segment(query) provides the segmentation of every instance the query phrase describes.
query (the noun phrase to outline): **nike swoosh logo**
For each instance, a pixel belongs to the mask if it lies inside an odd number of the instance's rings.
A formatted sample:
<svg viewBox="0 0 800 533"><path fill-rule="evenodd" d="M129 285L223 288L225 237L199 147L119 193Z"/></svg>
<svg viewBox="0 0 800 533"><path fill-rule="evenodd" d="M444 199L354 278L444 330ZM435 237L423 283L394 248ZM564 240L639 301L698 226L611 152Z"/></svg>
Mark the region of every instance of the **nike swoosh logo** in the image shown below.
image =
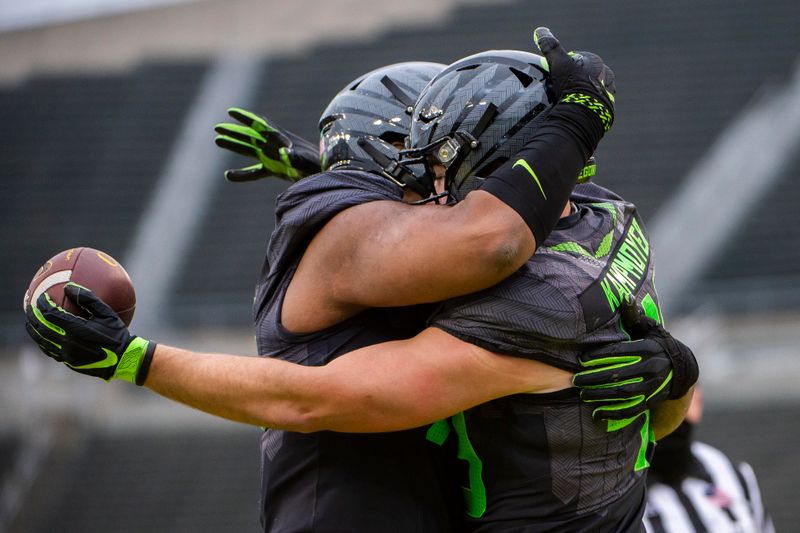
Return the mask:
<svg viewBox="0 0 800 533"><path fill-rule="evenodd" d="M101 349L107 354L105 359L84 365L67 365L72 368L78 370L86 369L105 368L111 367L117 364L118 360L118 356L113 352L105 348Z"/></svg>
<svg viewBox="0 0 800 533"><path fill-rule="evenodd" d="M533 170L529 165L524 159L518 159L512 167L512 169L520 166L524 168L533 178L540 190L544 198L547 199L546 195L543 190L542 186L539 179Z"/></svg>

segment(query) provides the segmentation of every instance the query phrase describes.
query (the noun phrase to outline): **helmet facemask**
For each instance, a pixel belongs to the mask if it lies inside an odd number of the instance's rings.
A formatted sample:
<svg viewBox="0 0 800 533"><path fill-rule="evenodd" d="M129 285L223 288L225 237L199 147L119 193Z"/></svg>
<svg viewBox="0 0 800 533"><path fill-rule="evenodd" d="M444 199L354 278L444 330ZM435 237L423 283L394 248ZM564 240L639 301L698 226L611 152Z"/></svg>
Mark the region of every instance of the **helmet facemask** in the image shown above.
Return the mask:
<svg viewBox="0 0 800 533"><path fill-rule="evenodd" d="M485 107L483 114L474 127L469 130L458 129L450 135L443 136L426 145L416 148L408 148L400 152L401 162L406 165L417 164L424 165L425 173L430 176L436 176L435 165L441 165L445 170L445 190L448 196L455 200L459 197L452 194L456 186L456 176L463 162L473 150L480 146L480 139L485 130L497 115L497 107L492 103L488 103Z"/></svg>

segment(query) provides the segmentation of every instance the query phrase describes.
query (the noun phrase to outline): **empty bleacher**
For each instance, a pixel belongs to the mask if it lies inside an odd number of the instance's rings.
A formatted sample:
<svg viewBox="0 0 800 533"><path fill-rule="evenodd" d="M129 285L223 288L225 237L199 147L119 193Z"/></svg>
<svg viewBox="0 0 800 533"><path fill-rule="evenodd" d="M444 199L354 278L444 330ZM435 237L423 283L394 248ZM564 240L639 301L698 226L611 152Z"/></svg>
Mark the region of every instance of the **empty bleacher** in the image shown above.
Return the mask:
<svg viewBox="0 0 800 533"><path fill-rule="evenodd" d="M19 340L25 335L21 320L22 296L35 272L44 261L59 251L76 246L89 246L104 250L121 260L173 144L181 119L194 98L204 64L148 64L124 74L90 75L63 77L39 76L10 87L0 87L0 189L0 240L4 247L0 269L0 338Z"/></svg>
<svg viewBox="0 0 800 533"><path fill-rule="evenodd" d="M186 532L220 532L241 533L258 531L260 473L258 430L232 425L229 430L164 432L139 432L135 434L90 434L67 445L58 454L60 462L49 467L32 491L36 496L36 504L18 517L13 530L36 532L63 531L135 533L143 531Z"/></svg>

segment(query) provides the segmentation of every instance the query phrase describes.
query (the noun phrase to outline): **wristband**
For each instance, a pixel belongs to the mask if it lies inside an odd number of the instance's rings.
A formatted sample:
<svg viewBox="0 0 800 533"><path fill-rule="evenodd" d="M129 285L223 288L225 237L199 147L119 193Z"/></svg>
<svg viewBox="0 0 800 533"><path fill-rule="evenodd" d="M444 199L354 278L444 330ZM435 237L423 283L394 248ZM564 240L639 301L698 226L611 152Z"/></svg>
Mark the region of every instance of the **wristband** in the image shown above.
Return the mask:
<svg viewBox="0 0 800 533"><path fill-rule="evenodd" d="M140 365L136 375L135 384L138 386L143 386L146 380L151 364L155 349L157 345L154 341L149 341Z"/></svg>

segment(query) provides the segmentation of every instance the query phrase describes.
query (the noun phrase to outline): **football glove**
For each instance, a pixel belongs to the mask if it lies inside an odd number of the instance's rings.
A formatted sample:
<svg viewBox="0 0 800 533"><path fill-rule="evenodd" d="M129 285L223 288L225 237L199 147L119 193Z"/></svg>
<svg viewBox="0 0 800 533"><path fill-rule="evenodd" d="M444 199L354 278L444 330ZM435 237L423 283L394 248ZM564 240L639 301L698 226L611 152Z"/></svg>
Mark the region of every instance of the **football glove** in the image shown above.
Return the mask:
<svg viewBox="0 0 800 533"><path fill-rule="evenodd" d="M280 129L265 118L239 108L230 108L227 113L240 123L220 123L215 126L215 130L219 135L214 139L217 146L257 160L257 164L243 168L226 170L225 175L226 179L235 182L252 181L267 177L275 177L292 182L320 172L320 157L318 147L291 132Z"/></svg>
<svg viewBox="0 0 800 533"><path fill-rule="evenodd" d="M89 314L89 318L79 317L60 308L45 291L33 305L28 306L26 328L27 332L45 354L77 372L106 380L121 379L141 386L146 378L156 343L130 334L124 323L110 307L86 288L71 282L65 285L64 292L67 297Z"/></svg>
<svg viewBox="0 0 800 533"><path fill-rule="evenodd" d="M621 307L622 323L632 340L609 345L580 356L580 364L587 369L573 376L573 384L582 389L580 395L582 400L596 405L592 413L594 420L623 420L632 418L668 399L676 399L685 395L697 379L699 373L696 360L691 350L681 342L675 339L662 327L644 315L638 305L631 301L625 301Z"/></svg>
<svg viewBox="0 0 800 533"><path fill-rule="evenodd" d="M609 130L614 120L615 86L615 75L599 56L590 52L566 52L560 43L547 27L538 27L534 32L534 41L547 61L554 95L557 102L581 105L591 110L600 121L604 132Z"/></svg>

